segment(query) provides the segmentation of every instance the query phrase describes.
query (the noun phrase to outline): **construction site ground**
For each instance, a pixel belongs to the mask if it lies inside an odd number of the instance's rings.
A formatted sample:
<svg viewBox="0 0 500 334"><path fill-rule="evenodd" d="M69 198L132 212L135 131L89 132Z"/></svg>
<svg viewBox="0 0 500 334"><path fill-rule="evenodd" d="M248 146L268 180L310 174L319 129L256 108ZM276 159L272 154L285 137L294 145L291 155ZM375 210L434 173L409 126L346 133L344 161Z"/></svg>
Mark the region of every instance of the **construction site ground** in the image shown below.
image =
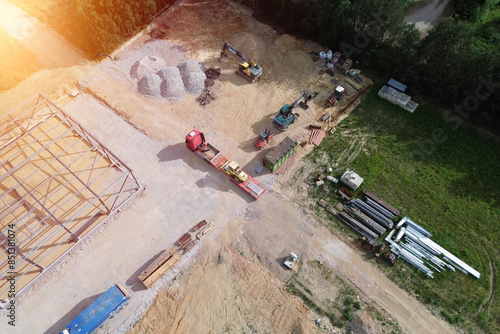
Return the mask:
<svg viewBox="0 0 500 334"><path fill-rule="evenodd" d="M250 9L230 1L180 1L158 18L170 27L164 39L183 48L189 58L201 60L208 67L219 67L223 71L212 90L217 99L202 108L189 93L179 103L146 97L138 93L135 86L100 69L114 61L41 72L0 96L2 114L39 91L48 95L62 108L86 127L130 167L145 189L142 194L96 232L86 238L17 301L16 327L9 326L4 314L0 323L1 333L59 333L63 327L112 284L124 283L132 294L128 307L103 325L98 333L183 333L314 333L323 332L388 333L401 330L406 333L455 333L455 329L402 290L365 259L355 244L333 235L305 209L304 203L312 203L305 192L297 193L294 183L304 181L294 177L296 170L313 168L299 161L313 146L301 145L295 156L275 173L256 173L266 152L287 136L302 143L307 141L310 124L318 124L325 111L324 104L336 86L326 74L318 76L319 68L307 52L324 50L321 46L280 33L252 18ZM194 128L202 131L210 142L269 189L259 200L255 201L186 148L183 138ZM151 289L146 289L137 277L159 254L202 219L216 223L217 227L181 259L180 263ZM317 305L330 305L338 319L342 318L343 290L352 290L352 298L362 303L362 309L353 313L353 320L341 329L329 324L328 319L305 306L303 301L286 291L287 282L293 276L310 290ZM303 90L319 92L306 110L298 109L300 116L286 133L277 133L264 151L256 151L252 142L265 127L271 127L271 120L284 103L292 103ZM263 66L264 73L261 80L252 84L233 73L239 64L236 58L222 64L217 61L221 47L226 40ZM150 39L146 34L140 34L112 55L119 59L121 52L138 48ZM281 263L292 250L300 260L294 271L287 270ZM313 268L316 262L331 272L328 282ZM354 106L340 115L338 106L330 110L336 122L347 116ZM78 79L87 89L73 97ZM318 318L323 319L319 328L313 321Z"/></svg>

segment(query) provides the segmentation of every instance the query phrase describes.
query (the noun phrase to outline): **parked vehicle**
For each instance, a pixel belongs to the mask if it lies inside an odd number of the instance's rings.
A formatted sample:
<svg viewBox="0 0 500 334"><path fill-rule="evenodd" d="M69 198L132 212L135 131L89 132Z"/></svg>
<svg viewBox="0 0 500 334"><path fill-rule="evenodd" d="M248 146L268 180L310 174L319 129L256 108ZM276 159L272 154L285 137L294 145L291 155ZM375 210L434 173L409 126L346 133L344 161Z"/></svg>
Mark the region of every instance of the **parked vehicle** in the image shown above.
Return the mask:
<svg viewBox="0 0 500 334"><path fill-rule="evenodd" d="M186 137L185 141L188 148L205 161L214 167L218 171L253 197L257 199L266 191L266 187L243 171L235 161L230 161L216 148L205 140L204 134L196 130L192 130Z"/></svg>
<svg viewBox="0 0 500 334"><path fill-rule="evenodd" d="M91 334L101 326L104 322L110 318L126 305L130 297L128 292L122 285L113 285L96 300L70 322L60 334Z"/></svg>

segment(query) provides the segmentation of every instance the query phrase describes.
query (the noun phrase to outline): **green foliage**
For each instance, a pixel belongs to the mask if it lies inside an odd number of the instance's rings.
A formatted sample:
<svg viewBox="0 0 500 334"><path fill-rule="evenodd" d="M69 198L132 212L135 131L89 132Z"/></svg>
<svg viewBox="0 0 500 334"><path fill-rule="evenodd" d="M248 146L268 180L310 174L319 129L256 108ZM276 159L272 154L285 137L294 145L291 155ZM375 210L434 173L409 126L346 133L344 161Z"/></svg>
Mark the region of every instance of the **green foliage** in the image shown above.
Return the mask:
<svg viewBox="0 0 500 334"><path fill-rule="evenodd" d="M19 5L49 25L80 49L84 51L89 58L95 58L98 53L106 54L110 52L125 40L151 22L156 12L175 0L150 0L136 1L114 0L76 0L72 1L62 0L46 1L42 2L43 10L39 9L28 1L20 1ZM57 16L57 20L52 19Z"/></svg>
<svg viewBox="0 0 500 334"><path fill-rule="evenodd" d="M365 179L362 187L370 189L401 210L409 217L433 233L433 240L481 272L481 278L477 280L458 272L447 271L436 275L432 281L409 265L399 260L397 267L390 267L382 260L376 261L387 275L402 287L415 294L419 300L432 306L452 323L476 331L478 327L487 332L499 332L500 302L494 298L485 306L493 290L490 285L491 269L490 259L495 263L500 262L500 230L497 225L500 214L500 179L496 176L500 159L500 152L496 145L466 129L455 126L439 114L421 105L413 115L376 96L381 83L374 86L355 111L338 126L335 134L324 139L321 146L314 149L306 159L325 155L343 158L333 172L340 175L346 168L353 169ZM353 162L349 162L349 151L362 151ZM345 225L334 224L339 229ZM318 193L318 197L326 195Z"/></svg>

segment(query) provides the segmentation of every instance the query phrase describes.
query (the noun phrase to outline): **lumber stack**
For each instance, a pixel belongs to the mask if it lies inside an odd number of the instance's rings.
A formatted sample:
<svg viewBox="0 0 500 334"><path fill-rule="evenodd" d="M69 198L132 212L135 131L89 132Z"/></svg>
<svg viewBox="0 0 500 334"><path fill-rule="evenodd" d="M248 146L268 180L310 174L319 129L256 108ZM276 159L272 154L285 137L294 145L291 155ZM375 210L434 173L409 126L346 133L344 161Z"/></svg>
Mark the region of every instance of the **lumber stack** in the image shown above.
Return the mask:
<svg viewBox="0 0 500 334"><path fill-rule="evenodd" d="M311 125L310 128L311 131L309 141L310 144L314 144L315 146L319 146L319 145L325 136L325 133L321 128L314 126Z"/></svg>

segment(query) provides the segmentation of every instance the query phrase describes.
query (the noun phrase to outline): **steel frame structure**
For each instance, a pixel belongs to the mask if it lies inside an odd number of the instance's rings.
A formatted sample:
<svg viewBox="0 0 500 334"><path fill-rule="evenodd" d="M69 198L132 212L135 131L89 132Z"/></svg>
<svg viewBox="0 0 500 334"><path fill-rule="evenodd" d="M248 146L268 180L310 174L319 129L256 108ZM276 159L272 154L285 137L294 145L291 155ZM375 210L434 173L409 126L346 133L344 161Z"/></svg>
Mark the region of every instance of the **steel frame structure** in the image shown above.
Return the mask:
<svg viewBox="0 0 500 334"><path fill-rule="evenodd" d="M37 94L0 119L0 299L6 299L10 288L9 277L15 275L17 295L40 279L43 273L53 266L80 241L101 225L143 189L133 174L131 169L77 121L41 94ZM9 261L13 253L15 261L14 270Z"/></svg>

